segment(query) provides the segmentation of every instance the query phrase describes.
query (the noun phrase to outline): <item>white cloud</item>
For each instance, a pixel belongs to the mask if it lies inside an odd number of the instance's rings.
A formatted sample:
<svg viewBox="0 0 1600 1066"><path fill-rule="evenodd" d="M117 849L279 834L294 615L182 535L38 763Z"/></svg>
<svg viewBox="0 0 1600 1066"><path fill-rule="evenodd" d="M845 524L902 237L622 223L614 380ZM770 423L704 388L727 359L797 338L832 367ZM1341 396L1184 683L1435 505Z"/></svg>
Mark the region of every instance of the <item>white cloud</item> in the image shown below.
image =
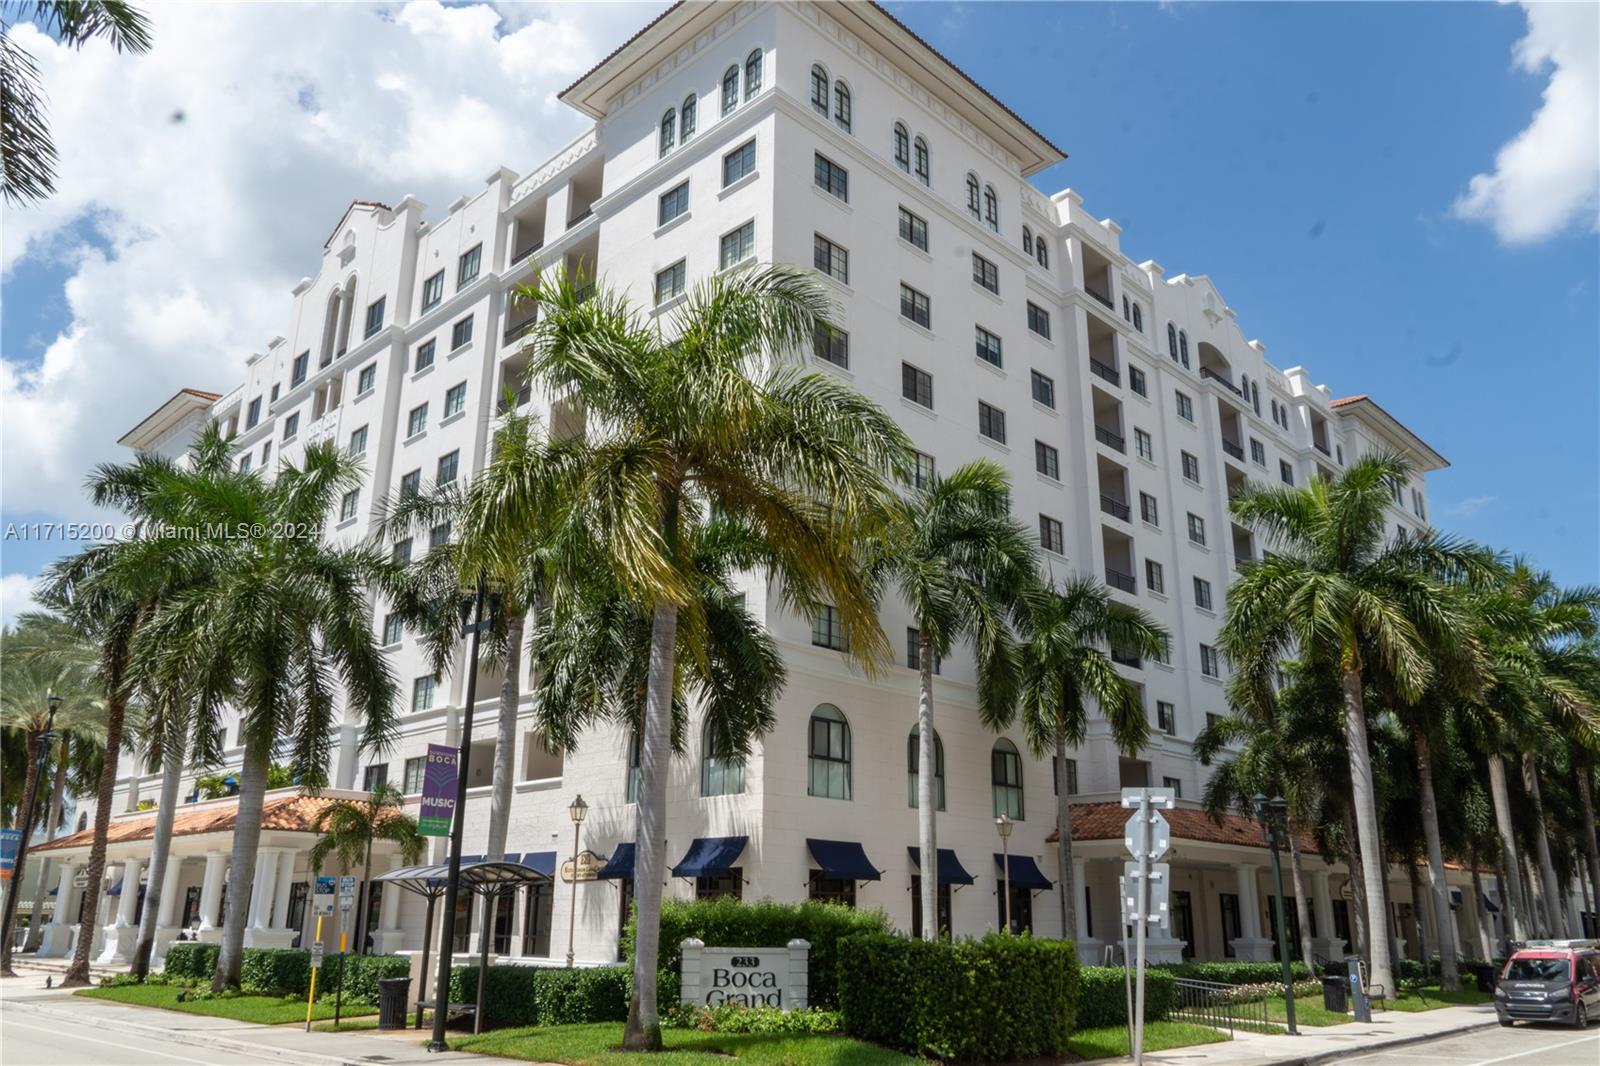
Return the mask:
<svg viewBox="0 0 1600 1066"><path fill-rule="evenodd" d="M1457 217L1490 222L1503 244L1527 244L1547 239L1577 225L1591 231L1600 227L1600 43L1600 6L1592 3L1525 3L1529 32L1513 47L1516 66L1531 73L1551 70L1542 103L1527 127L1498 150L1494 172L1475 175L1452 208Z"/></svg>
<svg viewBox="0 0 1600 1066"><path fill-rule="evenodd" d="M36 607L33 598L33 588L35 579L19 573L0 575L0 626L9 627L14 623L18 615Z"/></svg>
<svg viewBox="0 0 1600 1066"><path fill-rule="evenodd" d="M353 197L394 201L411 192L430 205L431 218L501 165L527 171L570 140L587 122L554 95L652 17L662 5L517 5L506 23L490 5L446 6L427 0L406 6L257 4L149 6L155 48L146 56L119 55L99 43L71 53L25 25L11 30L39 62L60 159L57 193L40 206L5 210L0 260L9 285L45 259L72 263L64 294L71 324L43 346L42 360L9 351L0 369L5 509L71 517L86 514L81 481L94 463L124 456L115 439L183 385L226 391L242 378L244 358L284 328L293 283L314 269L325 233ZM89 218L106 250L62 243Z"/></svg>
<svg viewBox="0 0 1600 1066"><path fill-rule="evenodd" d="M1497 501L1498 497L1493 495L1477 495L1464 498L1447 510L1449 515L1459 517L1464 517L1473 515L1483 510Z"/></svg>

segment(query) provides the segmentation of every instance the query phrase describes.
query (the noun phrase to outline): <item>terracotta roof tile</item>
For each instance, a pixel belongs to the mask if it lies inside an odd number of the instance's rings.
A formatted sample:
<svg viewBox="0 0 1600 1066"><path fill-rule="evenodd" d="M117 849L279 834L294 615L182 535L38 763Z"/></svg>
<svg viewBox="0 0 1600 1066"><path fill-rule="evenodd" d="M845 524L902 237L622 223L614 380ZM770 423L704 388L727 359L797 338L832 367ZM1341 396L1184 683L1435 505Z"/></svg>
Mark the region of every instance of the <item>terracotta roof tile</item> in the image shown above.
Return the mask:
<svg viewBox="0 0 1600 1066"><path fill-rule="evenodd" d="M334 798L291 795L266 800L263 807L262 826L264 830L303 832L316 832L315 823L321 811L344 800ZM180 809L174 816L173 836L232 832L237 816L237 802L191 810ZM144 818L113 820L109 828L107 844L125 843L154 838L155 814ZM51 851L90 845L93 841L94 829L88 829L30 848L30 852Z"/></svg>
<svg viewBox="0 0 1600 1066"><path fill-rule="evenodd" d="M1261 848L1265 847L1260 823L1240 815L1225 814L1220 825L1201 810L1181 807L1162 812L1170 825L1173 838L1212 843ZM1074 840L1121 840L1130 812L1115 802L1071 803L1071 815ZM1302 832L1297 837L1298 846L1303 853L1318 853L1315 841L1308 833ZM1059 834L1053 830L1046 841L1059 842Z"/></svg>

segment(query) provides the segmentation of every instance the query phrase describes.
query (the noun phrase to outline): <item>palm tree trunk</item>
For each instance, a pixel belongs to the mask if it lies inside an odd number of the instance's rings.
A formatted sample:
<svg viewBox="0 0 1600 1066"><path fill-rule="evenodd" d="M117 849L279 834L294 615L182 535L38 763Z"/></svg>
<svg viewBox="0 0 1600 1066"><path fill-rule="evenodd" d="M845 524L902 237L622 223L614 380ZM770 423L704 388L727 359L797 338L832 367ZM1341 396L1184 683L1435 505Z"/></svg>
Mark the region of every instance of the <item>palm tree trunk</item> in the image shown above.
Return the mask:
<svg viewBox="0 0 1600 1066"><path fill-rule="evenodd" d="M1389 938L1383 934L1388 925L1382 910L1384 904L1386 872L1379 844L1376 794L1368 740L1358 651L1351 647L1345 654L1346 662L1341 672L1346 738L1351 777L1351 788L1365 890L1370 944L1369 982L1391 990L1395 988Z"/></svg>
<svg viewBox="0 0 1600 1066"><path fill-rule="evenodd" d="M1293 825L1285 835L1287 840L1300 942L1299 946L1303 960L1312 974L1316 975L1311 930L1311 919L1302 863ZM1323 931L1325 936L1331 935L1331 931Z"/></svg>
<svg viewBox="0 0 1600 1066"><path fill-rule="evenodd" d="M59 824L64 798L70 734L63 731L52 787L51 796L45 821L43 837L48 843ZM26 941L23 948L25 952L36 951L42 940L44 924L40 919L47 896L47 880L50 869L50 861L47 857L40 867L40 875L36 884Z"/></svg>
<svg viewBox="0 0 1600 1066"><path fill-rule="evenodd" d="M1555 874L1548 843L1548 835L1536 761L1531 751L1523 751L1521 757L1524 786L1533 805L1535 818L1535 848L1542 891L1547 901L1548 935L1553 937L1572 936L1571 930L1563 928L1567 923L1563 892Z"/></svg>
<svg viewBox="0 0 1600 1066"><path fill-rule="evenodd" d="M1597 845L1595 816L1590 784L1590 768L1586 765L1579 765L1577 777L1577 788L1582 816L1583 846L1589 882L1592 889L1593 912L1600 916L1600 849Z"/></svg>
<svg viewBox="0 0 1600 1066"><path fill-rule="evenodd" d="M678 610L674 603L663 601L654 606L643 731L640 746L640 779L634 870L636 924L633 990L623 1038L624 1051L658 1051L662 1046L657 1000L657 976L664 863L667 778L671 753L671 724Z"/></svg>
<svg viewBox="0 0 1600 1066"><path fill-rule="evenodd" d="M105 744L101 772L98 783L93 837L85 873L87 881L82 903L82 913L73 959L61 982L61 987L87 987L90 983L89 964L103 883L108 832L124 728L126 698L122 691L120 671L116 671L108 686Z"/></svg>
<svg viewBox="0 0 1600 1066"><path fill-rule="evenodd" d="M1056 813L1058 838L1058 877L1060 901L1062 938L1076 942L1076 908L1078 891L1075 880L1072 850L1073 845L1069 797L1066 776L1066 732L1058 725L1055 738L1056 780Z"/></svg>
<svg viewBox="0 0 1600 1066"><path fill-rule="evenodd" d="M184 758L183 732L180 725L173 722L165 742L162 779L153 840L149 878L131 971L139 981L143 981L149 970L162 900L165 875L170 858L170 849Z"/></svg>
<svg viewBox="0 0 1600 1066"><path fill-rule="evenodd" d="M212 982L212 992L238 988L240 984L243 944L251 891L256 871L266 780L270 762L270 751L267 743L250 729L245 747L228 880L228 912L225 918L221 947Z"/></svg>
<svg viewBox="0 0 1600 1066"><path fill-rule="evenodd" d="M919 756L918 771L918 824L921 874L920 878L921 934L924 940L932 941L938 937L938 867L936 842L935 775L937 771L933 697L933 653L925 626L919 631L919 686L918 731Z"/></svg>
<svg viewBox="0 0 1600 1066"><path fill-rule="evenodd" d="M506 651L504 661L504 677L500 687L498 723L490 800L489 827L486 856L491 862L503 856L507 840L516 762L517 721L520 698L520 661L525 617L516 605L508 601L506 605Z"/></svg>
<svg viewBox="0 0 1600 1066"><path fill-rule="evenodd" d="M1492 932L1492 923L1486 907L1479 869L1477 848L1473 847L1469 856L1472 882L1471 886L1474 897L1474 913L1478 928L1478 945L1483 959L1492 960L1495 956Z"/></svg>
<svg viewBox="0 0 1600 1066"><path fill-rule="evenodd" d="M371 907L371 870L373 839L369 822L369 835L367 835L361 881L363 887L362 896L362 905L358 913L354 935L355 954L366 955L366 928ZM343 980L343 963L341 962L340 980Z"/></svg>
<svg viewBox="0 0 1600 1066"><path fill-rule="evenodd" d="M1427 851L1429 878L1437 929L1436 936L1440 958L1440 978L1442 991L1459 991L1460 982L1453 931L1450 925L1449 892L1445 877L1430 745L1427 734L1420 729L1415 736L1420 781L1422 822Z"/></svg>
<svg viewBox="0 0 1600 1066"><path fill-rule="evenodd" d="M1350 949L1364 957L1370 957L1367 929L1367 914L1364 876L1360 857L1359 834L1356 828L1352 807L1347 806L1344 812L1346 844L1346 858L1349 865L1349 880L1353 904L1348 913L1353 926L1353 942Z"/></svg>
<svg viewBox="0 0 1600 1066"><path fill-rule="evenodd" d="M1531 932L1531 915L1526 897L1522 894L1518 874L1520 867L1515 841L1504 762L1499 752L1489 752L1487 758L1490 782L1490 788L1501 852L1500 861L1503 871L1499 878L1502 889L1502 903L1509 913L1509 927L1512 937L1517 940L1527 940Z"/></svg>
<svg viewBox="0 0 1600 1066"><path fill-rule="evenodd" d="M1391 888L1387 875L1387 861L1388 849L1380 826L1378 838L1378 852L1384 859L1380 878L1383 890L1380 913L1385 917L1384 927L1385 941L1389 948L1391 960L1397 960L1403 957L1395 920L1396 910L1393 901Z"/></svg>
<svg viewBox="0 0 1600 1066"><path fill-rule="evenodd" d="M1424 976L1428 977L1429 951L1427 928L1427 922L1431 908L1425 904L1415 858L1409 856L1406 862L1412 909L1412 917L1415 929L1414 943L1418 960L1422 963Z"/></svg>
<svg viewBox="0 0 1600 1066"><path fill-rule="evenodd" d="M17 806L16 822L21 834L15 857L15 863L7 882L4 905L4 923L0 930L3 940L0 944L0 976L16 976L12 966L13 927L16 920L16 908L25 872L26 849L39 813L32 801L36 799L39 773L38 752L41 730L31 729L24 736L27 762L23 790ZM37 923L38 915L36 911L30 921Z"/></svg>

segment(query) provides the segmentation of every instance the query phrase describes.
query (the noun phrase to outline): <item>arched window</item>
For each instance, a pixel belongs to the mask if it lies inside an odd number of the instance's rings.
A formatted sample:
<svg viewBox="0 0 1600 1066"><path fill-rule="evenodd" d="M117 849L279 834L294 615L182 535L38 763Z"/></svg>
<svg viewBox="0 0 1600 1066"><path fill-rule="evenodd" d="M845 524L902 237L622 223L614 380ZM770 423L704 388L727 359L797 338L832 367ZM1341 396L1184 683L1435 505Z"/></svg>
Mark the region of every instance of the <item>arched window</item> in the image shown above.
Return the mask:
<svg viewBox="0 0 1600 1066"><path fill-rule="evenodd" d="M834 115L835 122L848 133L852 128L852 103L850 91L841 80L834 84L835 110Z"/></svg>
<svg viewBox="0 0 1600 1066"><path fill-rule="evenodd" d="M1033 238L1031 229L1025 225L1022 230L1022 246L1025 254L1033 255Z"/></svg>
<svg viewBox="0 0 1600 1066"><path fill-rule="evenodd" d="M745 63L745 83L744 90L746 102L759 92L762 86L763 53L761 49L756 49L750 53Z"/></svg>
<svg viewBox="0 0 1600 1066"><path fill-rule="evenodd" d="M1240 389L1241 393L1247 402L1250 394L1250 383L1248 375L1240 374Z"/></svg>
<svg viewBox="0 0 1600 1066"><path fill-rule="evenodd" d="M1190 367L1188 344L1186 331L1179 331L1179 358L1182 365L1186 368Z"/></svg>
<svg viewBox="0 0 1600 1066"><path fill-rule="evenodd" d="M1259 390L1257 382L1252 382L1250 390L1252 406L1255 413L1259 416L1261 408L1259 401Z"/></svg>
<svg viewBox="0 0 1600 1066"><path fill-rule="evenodd" d="M721 109L724 116L729 114L737 108L739 96L739 68L736 63L725 72L722 82L722 90Z"/></svg>
<svg viewBox="0 0 1600 1066"><path fill-rule="evenodd" d="M702 729L702 762L701 783L702 795L706 797L741 794L745 787L745 761L741 756L723 753L718 745L712 723L708 720Z"/></svg>
<svg viewBox="0 0 1600 1066"><path fill-rule="evenodd" d="M904 171L909 172L911 163L910 156L910 143L908 131L902 123L896 122L893 128L893 147L895 163Z"/></svg>
<svg viewBox="0 0 1600 1066"><path fill-rule="evenodd" d="M830 704L820 704L813 712L809 721L808 795L845 800L851 799L851 738L848 724L840 709Z"/></svg>
<svg viewBox="0 0 1600 1066"><path fill-rule="evenodd" d="M1169 321L1167 332L1168 345L1170 358L1175 362L1178 358L1177 332L1175 325Z"/></svg>
<svg viewBox="0 0 1600 1066"><path fill-rule="evenodd" d="M1049 269L1049 257L1048 248L1043 233L1036 240L1036 257L1039 264L1043 267Z"/></svg>
<svg viewBox="0 0 1600 1066"><path fill-rule="evenodd" d="M695 94L689 94L682 103L680 122L680 142L686 144L695 132L697 117L697 100Z"/></svg>
<svg viewBox="0 0 1600 1066"><path fill-rule="evenodd" d="M677 123L675 109L668 109L661 119L659 143L659 154L664 157L674 147Z"/></svg>
<svg viewBox="0 0 1600 1066"><path fill-rule="evenodd" d="M1122 295L1122 311L1125 321L1131 322L1131 309L1130 302L1126 295Z"/></svg>
<svg viewBox="0 0 1600 1066"><path fill-rule="evenodd" d="M914 172L925 186L931 185L930 159L928 145L923 137L917 136L914 142Z"/></svg>
<svg viewBox="0 0 1600 1066"><path fill-rule="evenodd" d="M985 185L984 194L984 217L990 229L995 232L999 233L998 200L994 187Z"/></svg>
<svg viewBox="0 0 1600 1066"><path fill-rule="evenodd" d="M1132 307L1132 319L1135 330L1142 333L1143 328L1142 317L1142 307L1135 301Z"/></svg>
<svg viewBox="0 0 1600 1066"><path fill-rule="evenodd" d="M976 176L969 172L966 178L967 206L970 214L975 218L981 218L980 195L980 184Z"/></svg>
<svg viewBox="0 0 1600 1066"><path fill-rule="evenodd" d="M814 65L811 71L811 103L814 109L824 116L828 116L829 108L829 79L825 70L819 65Z"/></svg>
<svg viewBox="0 0 1600 1066"><path fill-rule="evenodd" d="M1016 821L1024 818L1022 766L1020 755L1014 744L1002 737L993 746L991 760L991 771L993 794L993 813L997 817L1004 813Z"/></svg>
<svg viewBox="0 0 1600 1066"><path fill-rule="evenodd" d="M641 783L641 771L640 766L641 750L640 739L636 731L630 741L628 766L626 784L626 802L634 803L638 802Z"/></svg>
<svg viewBox="0 0 1600 1066"><path fill-rule="evenodd" d="M919 778L920 744L919 730L914 727L908 737L907 754L908 789L908 806L915 810L919 804ZM934 756L935 768L933 786L936 810L945 811L945 757L941 739L935 731L934 738Z"/></svg>

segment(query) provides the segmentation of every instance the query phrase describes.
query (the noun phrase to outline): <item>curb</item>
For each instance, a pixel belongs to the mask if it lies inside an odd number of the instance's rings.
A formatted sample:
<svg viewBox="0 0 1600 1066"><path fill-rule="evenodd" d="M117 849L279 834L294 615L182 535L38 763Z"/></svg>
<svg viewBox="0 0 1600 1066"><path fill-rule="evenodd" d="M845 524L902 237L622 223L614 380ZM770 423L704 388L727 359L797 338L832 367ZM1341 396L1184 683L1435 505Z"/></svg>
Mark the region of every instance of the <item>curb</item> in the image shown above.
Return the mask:
<svg viewBox="0 0 1600 1066"><path fill-rule="evenodd" d="M1315 1066L1345 1058L1404 1047L1420 1043L1497 1028L1499 1023L1492 1021L1470 1024L1435 1033L1398 1037L1360 1049L1342 1049L1286 1061L1282 1066Z"/></svg>

